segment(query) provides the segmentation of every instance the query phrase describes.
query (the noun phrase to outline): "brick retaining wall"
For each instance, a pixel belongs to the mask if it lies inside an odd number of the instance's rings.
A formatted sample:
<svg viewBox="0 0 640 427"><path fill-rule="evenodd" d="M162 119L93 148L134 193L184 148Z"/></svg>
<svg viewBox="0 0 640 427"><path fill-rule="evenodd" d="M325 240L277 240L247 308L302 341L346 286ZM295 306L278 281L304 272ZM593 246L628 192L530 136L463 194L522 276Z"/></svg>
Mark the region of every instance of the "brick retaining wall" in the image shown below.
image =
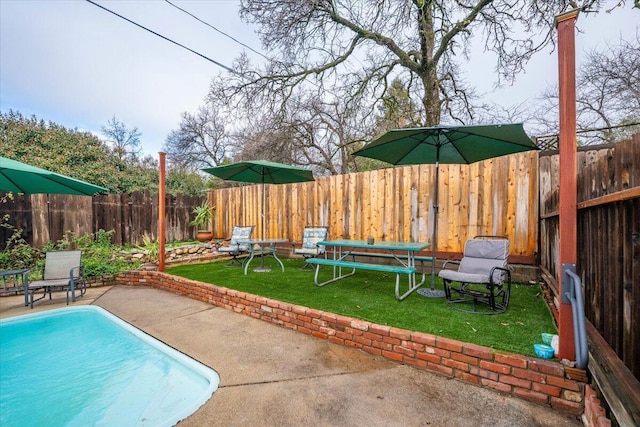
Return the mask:
<svg viewBox="0 0 640 427"><path fill-rule="evenodd" d="M576 414L583 414L585 384L571 378L562 364L532 357L515 354L499 353L490 348L425 333L380 325L365 321L266 298L234 290L153 271L129 271L115 277L115 284L149 286L185 296L258 319L285 327L344 346L356 348L392 360L494 390L526 400Z"/></svg>
<svg viewBox="0 0 640 427"><path fill-rule="evenodd" d="M595 390L588 385L585 388L585 404L584 413L582 417L582 420L585 427L611 427L611 421L607 417L606 412Z"/></svg>

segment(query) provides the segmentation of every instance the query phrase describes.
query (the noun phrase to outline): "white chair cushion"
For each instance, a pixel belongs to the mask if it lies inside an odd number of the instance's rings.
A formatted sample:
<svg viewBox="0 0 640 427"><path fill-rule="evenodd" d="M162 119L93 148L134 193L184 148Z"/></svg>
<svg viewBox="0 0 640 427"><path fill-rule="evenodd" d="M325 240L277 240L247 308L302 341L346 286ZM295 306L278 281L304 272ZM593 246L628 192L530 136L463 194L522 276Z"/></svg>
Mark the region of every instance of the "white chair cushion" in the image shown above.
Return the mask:
<svg viewBox="0 0 640 427"><path fill-rule="evenodd" d="M439 277L449 280L466 283L474 283L489 284L489 274L478 274L458 272L451 270L441 270L439 273Z"/></svg>
<svg viewBox="0 0 640 427"><path fill-rule="evenodd" d="M248 245L238 244L232 244L228 246L222 246L218 248L218 252L244 252L249 251L249 247Z"/></svg>
<svg viewBox="0 0 640 427"><path fill-rule="evenodd" d="M305 255L318 255L321 253L319 249L320 248L299 248L301 249L296 249L294 250L294 254Z"/></svg>
<svg viewBox="0 0 640 427"><path fill-rule="evenodd" d="M464 255L459 266L458 271L446 270L442 270L438 275L444 279L468 283L489 283L489 274L494 267L507 268L507 259L509 251L509 239L470 239L465 243ZM498 284L502 283L505 277L505 272L501 270L495 270L493 276L493 283Z"/></svg>
<svg viewBox="0 0 640 427"><path fill-rule="evenodd" d="M509 240L505 239L470 239L465 243L464 257L468 257L488 259L493 259L506 260L509 252Z"/></svg>

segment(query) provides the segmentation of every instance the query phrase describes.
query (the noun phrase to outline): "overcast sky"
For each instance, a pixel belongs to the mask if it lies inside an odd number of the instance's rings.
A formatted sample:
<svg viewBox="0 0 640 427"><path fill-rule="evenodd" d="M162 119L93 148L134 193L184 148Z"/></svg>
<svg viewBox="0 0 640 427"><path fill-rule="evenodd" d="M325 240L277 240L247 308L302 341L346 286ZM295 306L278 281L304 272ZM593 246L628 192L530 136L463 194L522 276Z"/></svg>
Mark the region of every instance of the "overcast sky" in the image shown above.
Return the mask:
<svg viewBox="0 0 640 427"><path fill-rule="evenodd" d="M100 133L100 128L114 115L129 127L138 127L144 153L156 157L170 131L178 127L181 112L196 110L206 96L211 78L222 72L222 68L196 55L170 43L83 0L0 0L0 109L4 114L11 109L68 127ZM161 0L139 0L113 1L95 0L95 2L227 66L244 50L257 62L261 58L242 46ZM467 71L467 79L478 85L479 92L486 92L485 99L506 106L523 102L535 97L548 85L557 82L557 52L549 52L538 55L513 87L492 92L493 79L471 72L480 68L493 70L493 63L487 64L481 55L475 56ZM583 52L617 42L620 38L633 39L640 21L640 12L628 5L609 14L580 15L577 24L580 31L575 39L578 66ZM241 22L238 16L239 0L182 1L176 0L172 2L259 52L261 46L251 27ZM606 5L611 8L616 2L610 1Z"/></svg>

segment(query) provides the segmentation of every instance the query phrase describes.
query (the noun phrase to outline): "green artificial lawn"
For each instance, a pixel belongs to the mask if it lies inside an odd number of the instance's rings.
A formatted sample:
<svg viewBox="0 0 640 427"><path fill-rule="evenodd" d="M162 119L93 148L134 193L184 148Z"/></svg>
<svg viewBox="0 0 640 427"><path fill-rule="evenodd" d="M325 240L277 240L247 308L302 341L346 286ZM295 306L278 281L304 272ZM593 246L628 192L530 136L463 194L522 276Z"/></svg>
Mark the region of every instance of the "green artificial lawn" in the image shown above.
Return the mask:
<svg viewBox="0 0 640 427"><path fill-rule="evenodd" d="M314 269L299 270L304 262L299 259L282 259L285 266L284 273L270 256L263 262L273 270L267 273L256 273L251 270L260 264L258 259L253 261L246 277L239 266L225 267L226 261L177 266L165 270L170 274L324 311L366 320L374 323L427 333L494 348L499 351L512 352L533 356L533 343L541 343L541 332L558 333L539 285L512 284L511 301L505 314L482 315L459 312L449 307L444 298L427 298L414 292L403 301L396 300L394 292L395 274L359 270L351 277L320 287L314 285ZM319 281L325 281L331 276L330 267L322 266ZM404 293L407 289L406 278L401 276L400 293ZM442 289L442 282L437 277L436 289ZM424 287L430 286L430 277L427 277Z"/></svg>

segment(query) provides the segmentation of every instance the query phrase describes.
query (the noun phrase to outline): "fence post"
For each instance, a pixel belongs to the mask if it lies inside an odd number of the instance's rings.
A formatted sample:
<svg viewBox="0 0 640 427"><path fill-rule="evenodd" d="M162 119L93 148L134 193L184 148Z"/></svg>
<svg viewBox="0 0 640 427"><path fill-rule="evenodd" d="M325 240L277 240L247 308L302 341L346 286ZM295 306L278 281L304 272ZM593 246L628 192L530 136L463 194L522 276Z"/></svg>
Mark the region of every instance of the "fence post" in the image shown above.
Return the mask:
<svg viewBox="0 0 640 427"><path fill-rule="evenodd" d="M559 140L560 162L559 217L559 265L577 263L577 155L576 132L576 98L575 75L575 24L578 14L578 8L555 17L558 34L559 101L559 123L560 131ZM559 317L558 321L559 337L559 359L574 360L575 354L572 308L570 303L565 303L564 299L559 305ZM558 281L560 288L560 296L564 295L566 284L563 280L561 268L558 272Z"/></svg>
<svg viewBox="0 0 640 427"><path fill-rule="evenodd" d="M162 152L159 152L159 179L158 224L158 270L163 273L165 269L165 204L166 198L165 175L165 171L166 153Z"/></svg>

